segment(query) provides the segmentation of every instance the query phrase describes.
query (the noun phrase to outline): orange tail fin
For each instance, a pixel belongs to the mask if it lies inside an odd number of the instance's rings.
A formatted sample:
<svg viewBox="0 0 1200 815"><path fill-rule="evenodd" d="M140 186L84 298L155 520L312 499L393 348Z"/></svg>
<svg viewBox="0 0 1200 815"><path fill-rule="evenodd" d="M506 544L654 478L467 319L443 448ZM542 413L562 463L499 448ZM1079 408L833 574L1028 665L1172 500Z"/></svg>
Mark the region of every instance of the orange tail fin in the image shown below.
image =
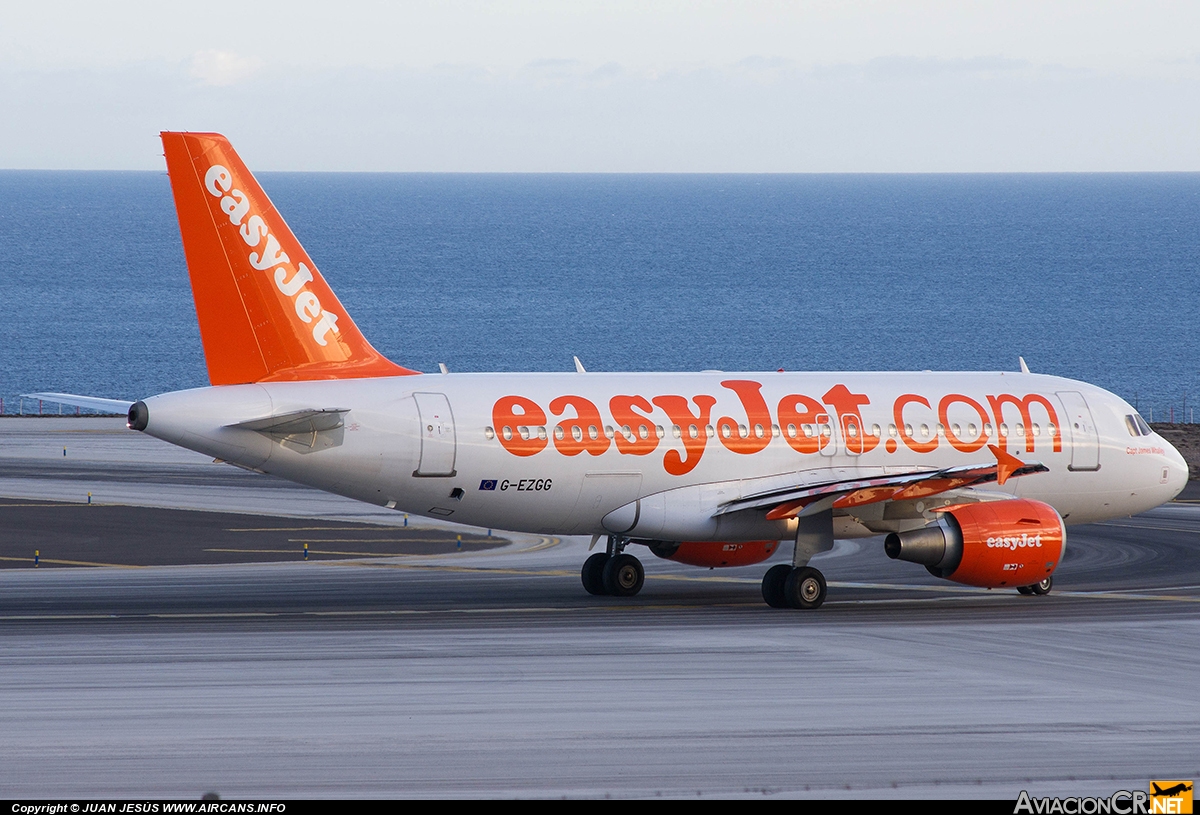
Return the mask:
<svg viewBox="0 0 1200 815"><path fill-rule="evenodd" d="M176 206L210 380L213 385L259 382L377 377L418 373L391 363L368 343L227 139L217 133L161 133Z"/></svg>

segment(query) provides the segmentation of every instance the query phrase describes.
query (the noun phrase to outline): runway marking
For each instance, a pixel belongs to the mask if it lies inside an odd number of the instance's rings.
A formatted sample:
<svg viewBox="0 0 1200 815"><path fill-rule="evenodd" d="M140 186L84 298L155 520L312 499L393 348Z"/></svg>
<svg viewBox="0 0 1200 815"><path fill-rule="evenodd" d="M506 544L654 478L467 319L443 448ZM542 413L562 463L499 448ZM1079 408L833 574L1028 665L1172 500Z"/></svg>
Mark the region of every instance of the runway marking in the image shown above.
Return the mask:
<svg viewBox="0 0 1200 815"><path fill-rule="evenodd" d="M84 500L76 502L50 503L48 502L26 503L0 503L0 508L22 507L29 508L40 508L90 506L99 506L100 504L96 502L89 504Z"/></svg>
<svg viewBox="0 0 1200 815"><path fill-rule="evenodd" d="M186 620L308 617L345 618L453 615L487 615L662 611L746 608L767 611L763 602L745 602L692 604L680 603L587 605L583 606L539 606L415 609L335 610L329 611L231 612L168 612L133 614L106 613L84 614L2 615L1 622L141 619ZM827 601L826 606L873 605L907 603L941 603L955 598L942 596L931 598L901 598ZM1200 602L1200 598L1097 592L1063 592L1062 595L1141 600ZM995 593L991 597L1004 600L1006 595ZM979 600L989 595L974 593ZM928 587L902 587L906 589Z"/></svg>
<svg viewBox="0 0 1200 815"><path fill-rule="evenodd" d="M326 526L292 527L256 528L229 528L224 531L232 532L285 532L308 531L339 531L348 532L352 531L383 532L396 528L391 524L379 524L358 527L348 526Z"/></svg>
<svg viewBox="0 0 1200 815"><path fill-rule="evenodd" d="M459 543L455 539L444 536L437 537L423 537L357 538L336 538L332 539L312 538L289 538L288 542L305 543L406 543L414 542L425 543ZM482 538L473 540L463 539L460 543L502 545L505 539L495 538Z"/></svg>
<svg viewBox="0 0 1200 815"><path fill-rule="evenodd" d="M309 555L330 555L350 557L422 557L431 555L409 553L371 552L351 552L328 550L321 550L309 549ZM304 550L298 548L288 549L246 549L224 548L209 548L202 551L216 553L267 554L286 554L301 555ZM374 541L345 541L355 543L372 542ZM456 543L453 541L440 541L447 543ZM469 540L462 543L474 543Z"/></svg>
<svg viewBox="0 0 1200 815"><path fill-rule="evenodd" d="M1182 532L1192 534L1200 534L1200 530L1175 527L1167 527L1107 522L1100 522L1093 525L1117 528L1140 529L1160 531ZM1190 523L1185 520L1180 523Z"/></svg>
<svg viewBox="0 0 1200 815"><path fill-rule="evenodd" d="M51 564L96 567L106 567L130 569L139 569L146 567L136 565L92 562L70 560L54 559L43 557L38 557L39 562ZM32 563L34 559L27 557L6 557L0 556L0 560Z"/></svg>

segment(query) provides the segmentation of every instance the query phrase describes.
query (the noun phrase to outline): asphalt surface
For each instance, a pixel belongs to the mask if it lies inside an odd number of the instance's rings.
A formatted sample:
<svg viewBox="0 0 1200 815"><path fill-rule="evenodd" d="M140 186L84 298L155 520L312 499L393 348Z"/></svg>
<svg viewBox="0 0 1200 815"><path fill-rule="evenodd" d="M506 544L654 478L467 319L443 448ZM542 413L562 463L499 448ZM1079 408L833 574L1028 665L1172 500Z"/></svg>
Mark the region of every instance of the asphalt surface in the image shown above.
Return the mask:
<svg viewBox="0 0 1200 815"><path fill-rule="evenodd" d="M637 598L594 598L583 592L578 575L588 541L512 535L503 546L378 557L263 563L127 568L18 566L0 571L0 797L83 796L309 796L980 797L1107 795L1119 789L1145 789L1150 779L1200 777L1200 700L1195 693L1200 631L1200 507L1181 502L1133 518L1068 529L1068 553L1047 598L960 587L884 557L880 539L843 542L814 562L830 579L829 599L818 612L771 610L762 603L758 583L767 565L705 572L645 556L647 583ZM211 534L293 541L302 526L335 526L362 535L396 536L403 517L336 501L186 456L99 428L90 454L83 434L70 442L78 476L36 474L61 438L36 427L9 433L0 422L0 493L27 504L33 495L76 506L28 508L39 519L106 510L77 502L86 490L112 504L229 505L234 513L175 512L202 542ZM173 483L94 479L92 469L140 471L139 458L174 475ZM144 515L130 505L113 508L115 536L144 534ZM435 524L422 534L457 537L464 529ZM263 506L297 511L260 517Z"/></svg>

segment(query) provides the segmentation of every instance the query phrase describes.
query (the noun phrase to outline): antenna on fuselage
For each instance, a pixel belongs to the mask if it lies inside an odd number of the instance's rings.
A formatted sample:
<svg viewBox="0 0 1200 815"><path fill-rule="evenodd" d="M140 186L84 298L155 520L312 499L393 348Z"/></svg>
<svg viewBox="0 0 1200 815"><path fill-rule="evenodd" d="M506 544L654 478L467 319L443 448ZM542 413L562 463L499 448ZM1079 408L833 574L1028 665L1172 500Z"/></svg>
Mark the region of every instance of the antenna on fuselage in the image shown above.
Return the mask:
<svg viewBox="0 0 1200 815"><path fill-rule="evenodd" d="M573 356L575 367L577 373L586 373L586 369L580 360L578 356Z"/></svg>
<svg viewBox="0 0 1200 815"><path fill-rule="evenodd" d="M1021 373L1027 374L1031 373L1023 357L1019 355L1018 360L1019 358L1020 369Z"/></svg>

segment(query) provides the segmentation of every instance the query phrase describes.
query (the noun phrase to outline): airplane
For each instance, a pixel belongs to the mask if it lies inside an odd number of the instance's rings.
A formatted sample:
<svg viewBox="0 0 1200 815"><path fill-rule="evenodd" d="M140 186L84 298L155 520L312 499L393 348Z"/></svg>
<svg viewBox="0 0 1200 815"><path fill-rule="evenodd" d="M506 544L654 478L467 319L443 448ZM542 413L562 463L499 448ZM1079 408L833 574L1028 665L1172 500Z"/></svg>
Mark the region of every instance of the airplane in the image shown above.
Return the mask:
<svg viewBox="0 0 1200 815"><path fill-rule="evenodd" d="M793 546L791 561L770 567L762 580L762 596L771 608L816 609L827 597L826 577L809 562L840 539L885 535L883 553L958 584L1046 595L1065 551L1065 526L1140 513L1177 496L1189 476L1184 459L1120 397L1084 382L1030 372L1022 358L1019 372L589 373L576 357L572 373L421 373L389 361L367 341L228 140L216 133L161 133L211 386L114 403L128 408L128 427L234 465L403 512L484 527L549 535L581 535L606 544L583 562L580 581L591 595L629 597L642 590L645 571L629 548L641 546L657 557L705 568L747 566L768 560L781 544Z"/></svg>
<svg viewBox="0 0 1200 815"><path fill-rule="evenodd" d="M1151 781L1153 789L1152 796L1157 797L1173 797L1178 795L1183 792L1189 791L1193 789L1193 785L1182 782L1174 785L1166 789L1162 789L1155 783Z"/></svg>

